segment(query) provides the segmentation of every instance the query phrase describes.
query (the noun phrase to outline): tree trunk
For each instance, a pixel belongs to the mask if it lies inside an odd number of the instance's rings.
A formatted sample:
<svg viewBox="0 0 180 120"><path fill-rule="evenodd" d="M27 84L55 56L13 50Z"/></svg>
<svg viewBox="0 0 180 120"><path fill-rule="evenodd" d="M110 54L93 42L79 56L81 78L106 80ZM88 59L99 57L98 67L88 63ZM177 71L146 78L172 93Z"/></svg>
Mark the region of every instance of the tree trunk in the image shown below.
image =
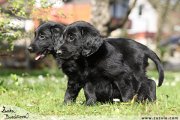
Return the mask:
<svg viewBox="0 0 180 120"><path fill-rule="evenodd" d="M102 35L107 36L108 32L107 24L110 20L110 15L109 11L110 13L109 9L110 5L110 0L91 0L92 4L92 14L91 23L100 31Z"/></svg>
<svg viewBox="0 0 180 120"><path fill-rule="evenodd" d="M161 39L162 39L163 29L165 23L167 18L167 15L169 11L170 5L170 1L172 0L166 0L165 6L163 7L162 7L158 20L159 18L158 23L158 30L156 36L156 42L158 45Z"/></svg>

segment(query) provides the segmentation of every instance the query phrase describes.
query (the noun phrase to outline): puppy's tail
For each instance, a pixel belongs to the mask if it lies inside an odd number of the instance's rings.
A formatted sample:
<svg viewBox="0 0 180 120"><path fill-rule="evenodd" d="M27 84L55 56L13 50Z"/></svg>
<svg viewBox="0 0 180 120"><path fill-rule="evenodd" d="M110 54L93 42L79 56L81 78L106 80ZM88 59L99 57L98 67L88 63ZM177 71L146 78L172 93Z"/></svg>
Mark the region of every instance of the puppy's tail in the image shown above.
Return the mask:
<svg viewBox="0 0 180 120"><path fill-rule="evenodd" d="M148 50L146 54L155 64L157 69L159 73L159 79L158 86L159 88L162 84L164 80L164 72L163 67L159 58L154 52L149 49Z"/></svg>

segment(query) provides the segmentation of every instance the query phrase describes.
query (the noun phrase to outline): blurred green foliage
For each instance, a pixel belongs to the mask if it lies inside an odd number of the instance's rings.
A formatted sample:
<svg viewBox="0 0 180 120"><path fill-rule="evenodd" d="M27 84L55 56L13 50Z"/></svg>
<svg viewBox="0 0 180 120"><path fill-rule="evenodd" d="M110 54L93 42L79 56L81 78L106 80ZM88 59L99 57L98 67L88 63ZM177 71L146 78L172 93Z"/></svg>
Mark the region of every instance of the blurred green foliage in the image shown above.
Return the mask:
<svg viewBox="0 0 180 120"><path fill-rule="evenodd" d="M11 0L7 0L7 2L3 4L0 5L0 42L5 41L11 44L13 40L17 40L15 39L22 37L23 33L24 35L24 30L14 27L13 26L11 22L16 19L17 20L26 20L30 18L32 8L35 1L36 0L15 0L17 1ZM11 49L13 48L12 46Z"/></svg>

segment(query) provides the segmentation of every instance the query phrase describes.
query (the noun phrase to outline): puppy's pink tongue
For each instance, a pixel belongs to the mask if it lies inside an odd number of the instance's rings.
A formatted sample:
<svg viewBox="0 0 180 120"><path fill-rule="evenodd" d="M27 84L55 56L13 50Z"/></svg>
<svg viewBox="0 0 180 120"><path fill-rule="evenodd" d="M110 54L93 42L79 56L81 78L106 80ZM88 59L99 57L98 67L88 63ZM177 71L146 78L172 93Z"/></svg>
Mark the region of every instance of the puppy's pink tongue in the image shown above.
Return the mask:
<svg viewBox="0 0 180 120"><path fill-rule="evenodd" d="M35 60L38 60L44 57L44 55L42 54L38 55L35 57Z"/></svg>
<svg viewBox="0 0 180 120"><path fill-rule="evenodd" d="M35 60L39 60L41 57L41 55L37 55L35 58Z"/></svg>

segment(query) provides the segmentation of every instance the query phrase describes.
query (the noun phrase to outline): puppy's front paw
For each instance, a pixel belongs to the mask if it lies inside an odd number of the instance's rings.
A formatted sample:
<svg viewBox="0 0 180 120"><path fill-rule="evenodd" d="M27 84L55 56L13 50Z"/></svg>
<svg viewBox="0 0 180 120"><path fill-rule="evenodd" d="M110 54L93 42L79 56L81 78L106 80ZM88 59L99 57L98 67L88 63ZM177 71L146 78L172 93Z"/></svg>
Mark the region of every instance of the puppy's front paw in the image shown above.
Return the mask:
<svg viewBox="0 0 180 120"><path fill-rule="evenodd" d="M86 105L89 106L95 105L96 104L96 100L92 98L90 100L89 98L86 102Z"/></svg>

